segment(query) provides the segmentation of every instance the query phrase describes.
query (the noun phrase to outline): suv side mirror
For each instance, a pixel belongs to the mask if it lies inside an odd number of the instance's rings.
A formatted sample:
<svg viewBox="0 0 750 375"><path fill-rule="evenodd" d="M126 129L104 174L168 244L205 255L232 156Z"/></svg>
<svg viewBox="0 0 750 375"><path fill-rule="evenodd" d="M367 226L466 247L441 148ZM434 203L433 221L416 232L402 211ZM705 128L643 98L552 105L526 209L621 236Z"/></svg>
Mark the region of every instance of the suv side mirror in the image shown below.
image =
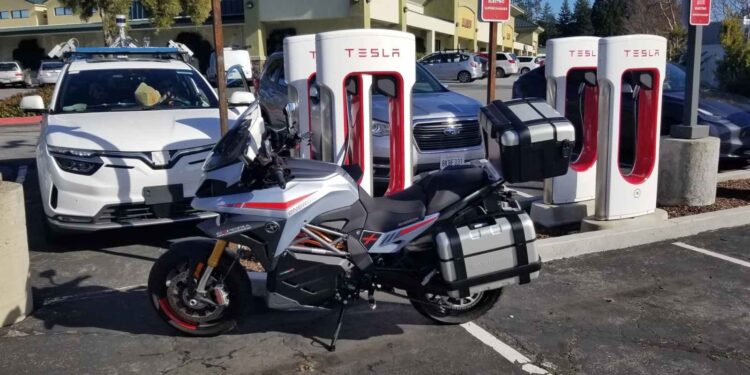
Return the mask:
<svg viewBox="0 0 750 375"><path fill-rule="evenodd" d="M229 105L235 107L244 106L248 106L256 101L255 95L251 93L246 91L236 91L231 94L228 103Z"/></svg>
<svg viewBox="0 0 750 375"><path fill-rule="evenodd" d="M46 110L42 96L36 95L28 96L23 97L21 101L19 106L24 112L33 113L42 113Z"/></svg>
<svg viewBox="0 0 750 375"><path fill-rule="evenodd" d="M375 90L377 93L391 98L396 96L398 84L395 78L388 76L376 76L374 80L375 82Z"/></svg>

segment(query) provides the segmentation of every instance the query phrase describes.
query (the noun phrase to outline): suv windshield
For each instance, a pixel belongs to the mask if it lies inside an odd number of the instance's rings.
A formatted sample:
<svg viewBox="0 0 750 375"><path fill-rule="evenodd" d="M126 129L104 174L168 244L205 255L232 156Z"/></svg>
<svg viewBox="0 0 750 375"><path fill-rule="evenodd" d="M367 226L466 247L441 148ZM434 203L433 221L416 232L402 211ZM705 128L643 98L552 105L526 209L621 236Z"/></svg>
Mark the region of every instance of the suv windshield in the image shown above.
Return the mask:
<svg viewBox="0 0 750 375"><path fill-rule="evenodd" d="M411 92L417 94L422 93L431 93L444 92L448 90L430 73L423 67L417 63L416 68L416 78L415 83Z"/></svg>
<svg viewBox="0 0 750 375"><path fill-rule="evenodd" d="M670 63L667 64L665 81L663 91L668 92L672 92L685 91L686 75L682 68L677 65Z"/></svg>
<svg viewBox="0 0 750 375"><path fill-rule="evenodd" d="M41 69L46 70L51 70L60 69L65 65L61 62L43 62L41 65Z"/></svg>
<svg viewBox="0 0 750 375"><path fill-rule="evenodd" d="M13 71L17 70L17 65L14 63L0 63L0 71Z"/></svg>
<svg viewBox="0 0 750 375"><path fill-rule="evenodd" d="M57 112L89 112L178 109L205 108L218 108L218 102L210 88L198 74L192 70L154 69L106 69L69 72L63 80L55 110Z"/></svg>

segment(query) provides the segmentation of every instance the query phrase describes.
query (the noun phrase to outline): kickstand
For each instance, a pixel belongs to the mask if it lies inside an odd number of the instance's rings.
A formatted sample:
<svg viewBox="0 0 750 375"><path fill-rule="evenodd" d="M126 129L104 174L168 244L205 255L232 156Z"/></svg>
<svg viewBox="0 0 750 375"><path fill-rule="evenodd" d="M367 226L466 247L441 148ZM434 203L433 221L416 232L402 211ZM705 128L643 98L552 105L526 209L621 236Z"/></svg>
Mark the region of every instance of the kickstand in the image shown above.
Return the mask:
<svg viewBox="0 0 750 375"><path fill-rule="evenodd" d="M341 306L339 313L336 327L330 344L328 348L327 348L329 352L334 352L336 349L336 344L340 331L343 321L344 313L347 305L344 301Z"/></svg>

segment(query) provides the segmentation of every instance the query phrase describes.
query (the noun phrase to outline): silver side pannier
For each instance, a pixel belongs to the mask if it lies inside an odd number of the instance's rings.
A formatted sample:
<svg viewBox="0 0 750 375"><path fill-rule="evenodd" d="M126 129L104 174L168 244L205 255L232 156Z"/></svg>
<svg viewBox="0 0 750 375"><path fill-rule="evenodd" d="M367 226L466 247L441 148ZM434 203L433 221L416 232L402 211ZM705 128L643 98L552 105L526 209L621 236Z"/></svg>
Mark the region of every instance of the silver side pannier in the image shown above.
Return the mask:
<svg viewBox="0 0 750 375"><path fill-rule="evenodd" d="M541 267L541 261L535 246L536 233L530 217L513 201L512 206L505 202L501 211L472 220L467 224L458 228L446 226L435 236L440 263L440 269L443 279L449 287L449 296L456 298L469 296L482 291L496 289L510 285L527 283L532 279L537 278Z"/></svg>

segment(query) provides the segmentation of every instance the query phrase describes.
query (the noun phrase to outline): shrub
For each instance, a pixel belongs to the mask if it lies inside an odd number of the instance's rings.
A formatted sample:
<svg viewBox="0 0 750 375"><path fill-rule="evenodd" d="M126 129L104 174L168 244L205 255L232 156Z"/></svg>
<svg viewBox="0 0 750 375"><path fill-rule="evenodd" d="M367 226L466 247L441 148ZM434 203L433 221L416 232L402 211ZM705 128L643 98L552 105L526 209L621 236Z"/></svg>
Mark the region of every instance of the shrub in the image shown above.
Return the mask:
<svg viewBox="0 0 750 375"><path fill-rule="evenodd" d="M719 62L716 72L718 80L722 89L734 93L744 95L750 97L750 68L750 42L742 31L740 18L732 17L723 20L723 31L721 35L721 43L724 48L725 54L724 58Z"/></svg>
<svg viewBox="0 0 750 375"><path fill-rule="evenodd" d="M54 88L54 86L44 86L28 93L19 93L11 96L4 99L0 100L0 118L32 116L35 114L28 114L23 112L19 107L21 99L25 96L34 95L41 95L46 105L49 105Z"/></svg>

